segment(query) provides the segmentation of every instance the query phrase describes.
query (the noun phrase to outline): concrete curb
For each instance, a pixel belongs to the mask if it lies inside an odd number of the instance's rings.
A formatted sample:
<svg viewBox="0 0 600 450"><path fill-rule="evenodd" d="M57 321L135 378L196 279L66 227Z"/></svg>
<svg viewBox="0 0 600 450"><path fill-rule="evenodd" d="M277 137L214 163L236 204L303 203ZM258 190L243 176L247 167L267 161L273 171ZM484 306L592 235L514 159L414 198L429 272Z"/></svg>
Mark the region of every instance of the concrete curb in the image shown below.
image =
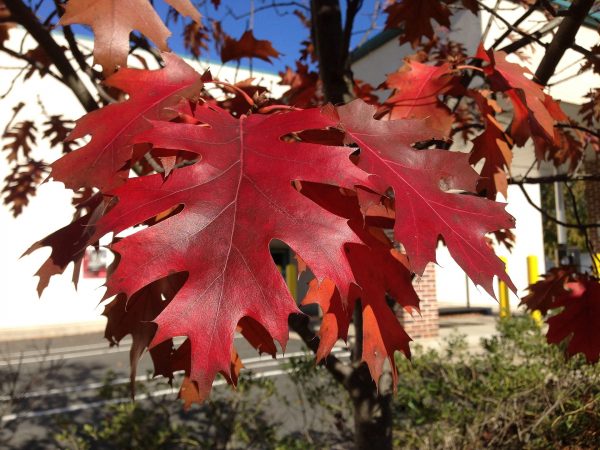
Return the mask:
<svg viewBox="0 0 600 450"><path fill-rule="evenodd" d="M33 327L20 327L0 329L0 342L7 342L21 340L43 339L79 335L98 332L102 332L106 325L106 318L99 318L98 320L83 322L46 325L41 325Z"/></svg>

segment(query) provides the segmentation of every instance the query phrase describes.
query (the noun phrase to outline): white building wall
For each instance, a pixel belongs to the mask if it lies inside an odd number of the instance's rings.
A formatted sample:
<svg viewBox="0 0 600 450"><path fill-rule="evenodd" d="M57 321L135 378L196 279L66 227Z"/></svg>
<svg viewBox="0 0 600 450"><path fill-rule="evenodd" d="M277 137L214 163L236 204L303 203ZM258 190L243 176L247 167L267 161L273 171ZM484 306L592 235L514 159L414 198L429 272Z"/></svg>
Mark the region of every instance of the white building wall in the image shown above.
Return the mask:
<svg viewBox="0 0 600 450"><path fill-rule="evenodd" d="M68 268L64 276L54 276L40 299L37 293L37 279L32 276L50 253L50 248L41 249L25 257L19 258L33 243L71 222L74 209L71 205L71 191L64 188L63 183L49 182L40 186L37 194L16 220L4 204L0 209L0 304L0 334L10 337L11 330L15 330L15 336L23 336L26 330L53 329L66 332L75 327L88 326L101 328L105 319L99 315L103 308L98 305L104 293L103 283L105 279L80 277L78 290L76 291L71 281L72 269ZM36 72L27 82L18 82L10 94L0 102L0 130L4 129L12 115L12 108L19 102L26 103L16 120L35 120L39 126L47 119L41 113L39 103L43 104L48 115L59 114L68 119L77 119L85 112L69 89L48 75L40 79ZM249 78L252 74L246 69L192 61L187 61L201 72L210 67L213 75L231 83ZM60 150L47 148L47 142L38 132L38 143L33 152L32 157L50 162L60 156ZM279 77L273 74L253 71L252 76L279 96L287 87L277 85ZM0 91L5 93L18 70L0 70ZM25 33L19 29L12 29L8 47L17 49ZM0 67L19 67L23 64L0 51ZM5 152L0 152L0 179L4 179L9 172ZM34 45L31 39L25 39L24 44L25 51Z"/></svg>
<svg viewBox="0 0 600 450"><path fill-rule="evenodd" d="M541 215L529 204L517 186L509 186L507 210L516 218L516 243L511 253L502 246L496 249L498 255L506 257L508 261L508 272L517 287L519 296L524 294L528 285L527 256L537 256L540 274L545 272L545 264ZM498 303L480 288L467 281L465 274L451 257L445 247L440 246L437 253L438 267L435 275L440 306L464 306L467 302L467 293L472 306L498 307ZM581 104L588 90L600 86L600 77L593 75L591 71L577 76L582 64L581 55L569 49L561 60L547 90L555 99L574 104ZM415 51L407 44L399 46L398 39L394 38L353 64L355 77L376 86L385 80L385 75L395 71L403 64L403 58ZM478 17L466 11L453 16L453 26L448 38L466 44L468 54L475 54L491 15L483 10ZM519 52L523 58L513 54L508 56L509 61L524 65L534 72L544 54L540 47L526 46ZM531 167L533 160L533 147L529 143L523 148L516 148L514 152L513 174L525 173ZM497 5L502 16L512 23L525 11L513 2L504 0ZM581 27L575 41L586 49L598 43L597 30ZM485 38L485 48L490 47L507 28L499 19L494 19ZM519 26L524 31L537 30L549 21L540 13L534 13ZM524 188L535 204L541 204L539 185L529 185ZM548 174L548 164L543 164L540 168L534 167L528 175ZM456 142L452 148L459 151L469 151L470 143ZM515 307L519 302L519 297L510 294L511 306ZM496 6L497 0L484 0L485 4L491 8ZM553 36L551 32L541 40L548 43ZM499 47L509 44L511 40L506 39ZM506 201L500 195L498 201Z"/></svg>

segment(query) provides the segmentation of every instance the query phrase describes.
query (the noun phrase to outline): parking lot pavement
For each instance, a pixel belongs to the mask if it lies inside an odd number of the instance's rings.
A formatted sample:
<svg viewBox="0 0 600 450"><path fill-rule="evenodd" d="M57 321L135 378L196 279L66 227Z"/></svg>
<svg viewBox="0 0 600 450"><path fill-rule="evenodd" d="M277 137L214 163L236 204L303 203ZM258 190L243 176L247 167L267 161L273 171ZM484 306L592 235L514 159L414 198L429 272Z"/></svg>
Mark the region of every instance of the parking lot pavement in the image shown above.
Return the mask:
<svg viewBox="0 0 600 450"><path fill-rule="evenodd" d="M46 418L61 414L73 414L100 407L108 403L129 401L128 397L107 401L98 396L100 388L108 382L113 386L127 386L129 382L129 337L125 338L118 347L109 347L99 331L75 336L0 342L0 375L3 381L0 399L0 426L10 425L28 435L32 433L45 433L39 422ZM292 332L285 354L279 353L275 360L268 355L259 356L240 336L236 336L235 345L247 369L251 370L254 377L278 377L290 371L286 364L291 358L304 354L303 342ZM475 349L482 337L492 336L495 332L495 318L491 316L469 315L469 316L440 317L440 334L439 338L417 339L417 343L426 348L440 347L445 338L456 332L466 335L468 344ZM140 401L146 396L176 395L176 391L160 380L150 380L151 360L146 354L139 364L137 381L145 384L147 393L137 397ZM349 353L342 343L334 349L335 354L342 359L349 358ZM215 381L216 385L225 384L223 379ZM112 377L106 379L110 371Z"/></svg>

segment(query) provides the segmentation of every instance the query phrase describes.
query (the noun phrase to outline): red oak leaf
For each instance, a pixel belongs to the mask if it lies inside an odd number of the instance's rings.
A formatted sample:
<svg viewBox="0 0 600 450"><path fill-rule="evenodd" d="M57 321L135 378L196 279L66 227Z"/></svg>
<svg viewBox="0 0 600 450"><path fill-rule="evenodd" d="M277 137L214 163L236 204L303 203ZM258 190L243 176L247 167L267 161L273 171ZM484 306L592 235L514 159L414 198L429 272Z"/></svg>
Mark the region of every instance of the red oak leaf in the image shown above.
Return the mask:
<svg viewBox="0 0 600 450"><path fill-rule="evenodd" d="M441 25L446 27L450 27L450 11L444 2L437 0L400 0L388 6L385 11L388 15L386 22L386 28L402 28L403 32L400 38L400 43L409 42L415 48L424 36L431 40L434 36L434 31L430 20L434 20Z"/></svg>
<svg viewBox="0 0 600 450"><path fill-rule="evenodd" d="M394 90L384 104L384 110L389 113L391 119L411 118L426 119L431 127L441 131L443 135L448 135L453 121L449 108L441 102L439 97L453 88L456 83L456 79L449 64L435 67L413 61L407 61L403 67L396 72L387 76L386 87Z"/></svg>
<svg viewBox="0 0 600 450"><path fill-rule="evenodd" d="M290 67L286 67L286 72L280 72L281 82L278 84L291 86L283 95L280 101L286 104L297 107L304 108L315 106L321 102L322 96L319 91L319 84L320 82L318 73L309 70L307 65L297 62L295 72Z"/></svg>
<svg viewBox="0 0 600 450"><path fill-rule="evenodd" d="M52 248L52 252L48 258L42 265L35 275L39 277L37 289L39 296L48 285L51 277L55 275L62 274L70 263L74 262L73 276L72 280L76 286L80 272L81 262L86 248L92 243L98 240L93 240L94 225L105 209L102 195L98 193L90 198L85 204L85 208L89 210L88 214L77 217L68 225L58 230L35 243L25 252L23 256L27 255L40 248L48 246Z"/></svg>
<svg viewBox="0 0 600 450"><path fill-rule="evenodd" d="M134 30L138 30L150 39L158 47L164 51L168 50L166 40L171 34L162 21L148 0L69 0L59 24L63 25L80 24L89 25L95 33L94 54L94 62L102 66L105 74L111 74L117 66L125 67L127 63L127 56L129 52L129 35ZM190 17L196 21L200 22L200 15L196 9L189 0L166 0L170 5L182 14Z"/></svg>
<svg viewBox="0 0 600 450"><path fill-rule="evenodd" d="M171 273L188 272L188 279L173 300L155 320L158 330L151 344L156 345L175 336L188 336L192 350L190 376L201 393L207 393L217 372L222 372L231 380L230 357L235 329L243 317L250 317L263 326L270 336L285 346L288 333L288 315L299 311L269 253L269 241L278 239L288 244L307 262L318 277L333 280L345 299L354 280L343 245L361 242L346 224L346 220L325 210L299 193L291 183L295 180L329 183L350 188L357 184L368 184L367 175L354 165L349 158L354 149L281 140L284 135L307 129L321 129L335 125L334 114L316 109L236 118L218 107L203 105L196 108L194 114L199 124L153 122L153 128L138 135L137 140L151 143L160 148L185 150L199 155L202 159L194 165L174 170L165 181L160 175L132 179L111 193L118 198L118 202L97 225L96 236L129 228L177 205L184 205L182 210L159 223L122 240L111 248L120 255L120 264L107 282L107 296L122 292L129 296L148 284Z"/></svg>
<svg viewBox="0 0 600 450"><path fill-rule="evenodd" d="M438 150L416 150L410 147L413 143L430 139L439 135L438 131L429 128L423 120L382 121L373 119L376 109L356 99L350 104L337 108L340 118L340 124L346 133L348 141L354 142L361 149L359 164L365 171L374 174L373 181L379 185L377 190L384 193L390 186L394 193L396 216L394 229L395 239L405 247L412 271L422 274L428 262L434 261L438 238L442 237L454 259L474 282L493 295L492 277L496 275L515 290L514 286L506 273L502 262L486 244L485 235L496 230L514 227L514 220L505 210L505 205L472 196L446 192L451 189L473 193L479 176L470 167L467 154Z"/></svg>
<svg viewBox="0 0 600 450"><path fill-rule="evenodd" d="M281 53L274 49L271 42L267 40L259 40L255 38L252 30L248 30L243 34L239 40L234 39L223 32L223 41L221 49L221 59L223 63L233 60L239 60L244 57L253 58L255 57L270 63L272 58L278 58Z"/></svg>
<svg viewBox="0 0 600 450"><path fill-rule="evenodd" d="M10 143L5 144L2 150L8 152L7 160L10 162L16 161L19 157L19 151L24 158L28 158L30 153L32 150L32 146L36 144L36 137L35 133L37 130L34 122L27 120L18 123L3 133L2 138L5 139L10 139L14 140Z"/></svg>
<svg viewBox="0 0 600 450"><path fill-rule="evenodd" d="M480 173L481 177L477 186L479 192L484 192L488 198L494 200L498 191L507 199L508 182L506 172L510 167L512 160L512 139L504 132L502 127L494 117L495 111L487 98L480 91L473 91L468 94L474 98L478 106L485 125L484 131L473 140L473 147L469 161L473 166L484 159L484 163Z"/></svg>
<svg viewBox="0 0 600 450"><path fill-rule="evenodd" d="M11 168L11 171L4 180L4 185L0 193L3 199L3 203L11 208L14 217L19 216L28 204L31 197L35 196L37 189L47 171L47 167L45 163L31 159L28 159L27 163L17 165Z"/></svg>
<svg viewBox="0 0 600 450"><path fill-rule="evenodd" d="M177 274L154 282L137 292L129 299L123 295L118 296L106 306L103 313L107 318L107 323L105 331L105 337L112 345L116 345L127 335L132 335L132 342L130 350L130 372L132 393L134 389L138 362L154 336L157 327L152 322L172 299L185 280L184 274ZM155 375L161 375L172 379L173 372L166 368L170 364L165 364L164 359L169 359L172 351L173 341L166 341L149 350L155 367Z"/></svg>
<svg viewBox="0 0 600 450"><path fill-rule="evenodd" d="M548 325L547 342L557 344L565 340L569 341L566 350L568 355L574 355L578 353L583 353L589 362L598 362L600 355L600 285L597 280L588 276L581 276L578 280L567 284L568 291L557 297L553 307L565 309L547 320Z"/></svg>
<svg viewBox="0 0 600 450"><path fill-rule="evenodd" d="M208 31L202 23L196 22L191 22L185 26L183 33L184 47L192 54L194 58L198 59L202 51L208 50L207 39L208 41Z"/></svg>
<svg viewBox="0 0 600 450"><path fill-rule="evenodd" d="M514 117L511 127L511 135L518 146L523 146L530 136L537 136L551 141L554 135L554 119L550 111L542 86L529 79L524 75L531 75L530 71L524 67L507 61L505 52L496 52L491 49L486 51L481 45L476 56L489 63L483 70L487 76L494 91L506 93L513 104L514 110Z"/></svg>
<svg viewBox="0 0 600 450"><path fill-rule="evenodd" d="M574 272L574 267L565 266L555 268L551 268L543 277L544 278L529 287L529 294L521 300L521 304L524 305L531 311L539 310L545 316L549 310L556 308L556 299L566 294L566 286L568 282L573 281Z"/></svg>
<svg viewBox="0 0 600 450"><path fill-rule="evenodd" d="M585 97L590 100L583 104L582 104L580 108L579 113L582 117L583 121L590 127L592 127L596 121L596 123L600 122L600 88L597 88L587 93Z"/></svg>
<svg viewBox="0 0 600 450"><path fill-rule="evenodd" d="M353 272L360 287L354 286L351 290L349 303L343 302L334 284L329 279L319 283L317 279L311 282L304 304L319 303L324 313L319 335L321 339L317 353L317 362L327 356L338 339L346 340L350 321L356 301L361 300L363 323L363 347L362 360L367 363L373 379L378 383L386 358L391 365L394 387L397 382L397 371L394 358L395 351L402 351L405 355L410 356L409 343L411 339L405 332L387 301L386 294L390 294L391 300L410 311L418 309L418 297L412 285L412 274L407 268L406 258L398 252L380 229L371 229L363 227L364 219L355 193L344 193L334 187L302 183L302 192L326 208L349 219L349 226L357 232L364 244L347 244L346 250Z"/></svg>
<svg viewBox="0 0 600 450"><path fill-rule="evenodd" d="M72 152L52 164L52 176L55 180L63 182L68 188L77 189L84 187L105 189L120 184L128 175L127 163L131 160L133 143L131 140L134 135L150 127L148 119L169 118L176 116L176 112L169 109L180 101L182 97L190 96L200 91L202 84L199 74L178 57L168 53L162 54L167 64L165 68L153 71L123 68L107 79L106 84L129 93L129 99L125 102L113 104L89 114L78 120L75 128L69 136L70 141L91 134L91 141L76 152Z"/></svg>

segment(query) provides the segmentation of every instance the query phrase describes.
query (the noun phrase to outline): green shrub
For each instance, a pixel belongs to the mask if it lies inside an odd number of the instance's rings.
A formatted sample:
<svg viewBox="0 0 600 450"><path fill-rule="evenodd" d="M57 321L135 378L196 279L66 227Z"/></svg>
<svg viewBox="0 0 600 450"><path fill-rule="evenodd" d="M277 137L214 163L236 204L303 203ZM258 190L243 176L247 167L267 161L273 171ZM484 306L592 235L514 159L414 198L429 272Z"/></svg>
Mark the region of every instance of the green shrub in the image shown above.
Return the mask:
<svg viewBox="0 0 600 450"><path fill-rule="evenodd" d="M505 449L600 448L600 368L586 364L582 358L565 359L560 348L547 345L540 330L529 317L512 317L498 324L499 335L482 341L481 351L474 352L468 348L465 339L458 335L451 337L439 351L415 348L412 361L398 357L399 383L393 402L394 420L394 440L397 448L424 449L462 449L495 448ZM191 448L300 450L317 448L352 449L352 411L347 393L329 376L323 367L315 366L314 357L307 352L306 357L292 358L286 366L291 372L288 377L253 379L247 375L241 378L237 392L226 387L214 389L208 402L185 413L172 395L131 403L107 405L89 424L83 425L70 421L56 438L61 448L82 450L111 449L186 449ZM101 393L107 399L126 396L127 392L108 383Z"/></svg>
<svg viewBox="0 0 600 450"><path fill-rule="evenodd" d="M411 363L399 357L400 381L394 401L395 420L394 435L396 445L400 448L524 448L539 449L568 447L597 448L600 444L600 391L598 366L587 365L581 357L566 361L560 348L547 345L540 330L527 315L498 322L499 335L482 341L483 353L468 353L464 339L456 335L448 341L444 351L417 352Z"/></svg>

